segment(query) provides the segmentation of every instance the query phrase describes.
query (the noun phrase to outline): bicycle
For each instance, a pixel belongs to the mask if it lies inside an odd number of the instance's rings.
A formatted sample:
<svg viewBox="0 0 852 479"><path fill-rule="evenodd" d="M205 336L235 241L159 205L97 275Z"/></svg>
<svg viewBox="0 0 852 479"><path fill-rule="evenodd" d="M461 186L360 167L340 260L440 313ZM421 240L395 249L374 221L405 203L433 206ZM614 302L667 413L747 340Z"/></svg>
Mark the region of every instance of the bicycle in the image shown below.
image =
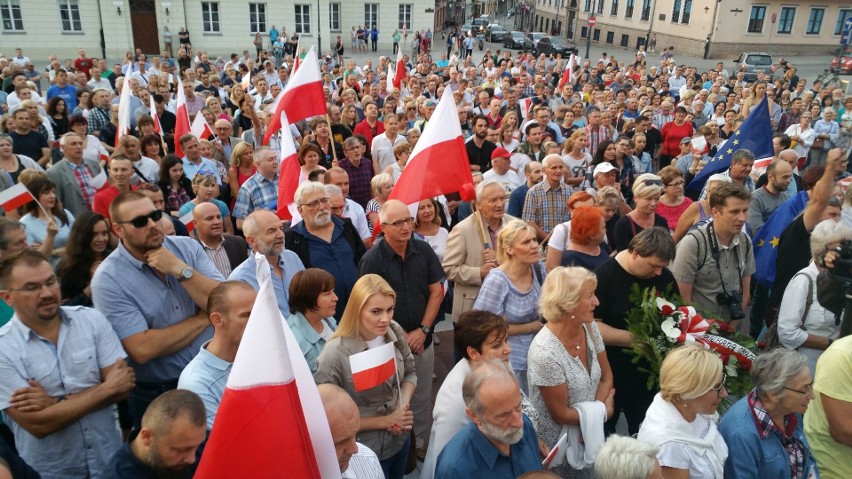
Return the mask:
<svg viewBox="0 0 852 479"><path fill-rule="evenodd" d="M815 80L821 82L824 88L827 88L831 86L840 86L840 80L837 73L838 73L837 69L825 69L823 73L818 76Z"/></svg>

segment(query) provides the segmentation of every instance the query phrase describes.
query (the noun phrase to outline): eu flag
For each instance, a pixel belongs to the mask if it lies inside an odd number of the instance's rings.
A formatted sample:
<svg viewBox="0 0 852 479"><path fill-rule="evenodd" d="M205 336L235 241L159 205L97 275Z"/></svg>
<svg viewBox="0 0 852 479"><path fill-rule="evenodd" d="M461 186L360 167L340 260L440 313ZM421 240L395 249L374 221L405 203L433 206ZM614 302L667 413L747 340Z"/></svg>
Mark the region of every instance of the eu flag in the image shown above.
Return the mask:
<svg viewBox="0 0 852 479"><path fill-rule="evenodd" d="M710 175L729 170L733 154L739 149L749 149L757 159L774 157L772 141L773 134L768 107L768 102L765 96L758 106L752 111L741 125L722 146L712 160L708 162L695 178L687 186L687 190L701 191Z"/></svg>
<svg viewBox="0 0 852 479"><path fill-rule="evenodd" d="M763 226L753 240L756 271L755 276L759 283L769 289L773 287L775 280L777 254L779 241L782 233L805 208L808 201L808 193L800 192L778 207Z"/></svg>

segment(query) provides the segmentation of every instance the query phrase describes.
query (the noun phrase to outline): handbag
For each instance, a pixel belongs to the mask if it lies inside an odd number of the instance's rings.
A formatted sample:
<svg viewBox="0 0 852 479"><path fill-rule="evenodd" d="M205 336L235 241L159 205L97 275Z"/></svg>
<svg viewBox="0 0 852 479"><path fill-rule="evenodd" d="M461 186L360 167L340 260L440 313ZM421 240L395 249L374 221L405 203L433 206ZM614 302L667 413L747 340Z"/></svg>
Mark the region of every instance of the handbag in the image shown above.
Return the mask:
<svg viewBox="0 0 852 479"><path fill-rule="evenodd" d="M768 327L764 337L765 344L764 351L768 352L778 347L782 347L779 339L777 329L778 325L777 314L776 319ZM806 273L796 273L806 276L808 279L808 293L804 311L801 320L802 324L801 329L805 330L804 325L813 301L813 294L814 282Z"/></svg>
<svg viewBox="0 0 852 479"><path fill-rule="evenodd" d="M826 139L822 138L815 138L814 142L812 144L812 149L816 149L821 150L825 149L825 147Z"/></svg>

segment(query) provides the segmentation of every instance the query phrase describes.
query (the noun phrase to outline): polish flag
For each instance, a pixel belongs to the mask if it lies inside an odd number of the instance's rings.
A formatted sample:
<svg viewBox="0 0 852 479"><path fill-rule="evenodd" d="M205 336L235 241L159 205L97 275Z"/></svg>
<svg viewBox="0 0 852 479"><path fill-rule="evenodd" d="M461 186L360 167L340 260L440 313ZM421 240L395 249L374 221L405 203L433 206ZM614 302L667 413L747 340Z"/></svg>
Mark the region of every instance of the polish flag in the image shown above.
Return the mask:
<svg viewBox="0 0 852 479"><path fill-rule="evenodd" d="M575 55L571 54L568 61L568 67L564 70L563 75L559 82L558 87L558 91L562 92L561 91L564 85L572 80L574 72L574 65Z"/></svg>
<svg viewBox="0 0 852 479"><path fill-rule="evenodd" d="M292 124L306 119L310 117L327 114L327 109L325 95L323 89L317 56L312 46L304 58L298 71L291 76L285 88L275 100L273 107L274 114L267 128L263 141L263 145L268 145L272 135L282 128L281 119L281 113L286 109L288 119Z"/></svg>
<svg viewBox="0 0 852 479"><path fill-rule="evenodd" d="M280 146L280 157L277 214L283 220L291 220L291 224L297 223L301 218L294 202L294 194L300 183L301 171L298 156L286 113L282 111L280 118L281 125Z"/></svg>
<svg viewBox="0 0 852 479"><path fill-rule="evenodd" d="M185 225L189 234L193 233L191 232L195 229L195 225L192 210L179 218L179 221Z"/></svg>
<svg viewBox="0 0 852 479"><path fill-rule="evenodd" d="M130 101L131 95L131 89L129 79L129 75L124 77L123 85L119 100L118 119L118 124L114 141L114 147L117 148L122 137L130 133L131 117L131 105Z"/></svg>
<svg viewBox="0 0 852 479"><path fill-rule="evenodd" d="M394 75L392 81L388 81L388 88L391 88L391 83L393 86L393 88L401 89L401 83L403 79L407 76L407 72L405 64L403 60L402 53L402 48L399 48L397 58L395 65L396 70Z"/></svg>
<svg viewBox="0 0 852 479"><path fill-rule="evenodd" d="M241 86L244 92L244 93L248 94L251 87L251 71L249 71L242 77L241 82Z"/></svg>
<svg viewBox="0 0 852 479"><path fill-rule="evenodd" d="M154 99L154 95L152 93L149 97L149 107L154 123L154 131L162 137L163 132L160 120L157 114L156 107L156 103Z"/></svg>
<svg viewBox="0 0 852 479"><path fill-rule="evenodd" d="M410 156L407 166L394 186L389 198L399 200L415 209L412 217L416 212L417 205L421 200L451 193L461 192L463 201L472 200L473 181L460 126L456 107L451 89L446 88L432 116Z"/></svg>
<svg viewBox="0 0 852 479"><path fill-rule="evenodd" d="M545 469L550 469L560 465L566 462L567 438L567 432L562 434L557 442L542 462L542 467Z"/></svg>
<svg viewBox="0 0 852 479"><path fill-rule="evenodd" d="M267 261L262 255L255 255L259 291L239 347L214 424L195 476L208 479L243 477L267 478L276 477L338 479L341 475L327 419L316 385L296 340L277 307Z"/></svg>
<svg viewBox="0 0 852 479"><path fill-rule="evenodd" d="M388 63L388 67L386 85L386 91L391 94L394 88L395 67L392 63Z"/></svg>
<svg viewBox="0 0 852 479"><path fill-rule="evenodd" d="M91 185L96 191L98 191L108 186L108 179L106 173L105 168L101 168L100 172L92 178Z"/></svg>
<svg viewBox="0 0 852 479"><path fill-rule="evenodd" d="M531 103L532 98L522 98L518 100L518 102L521 112L523 119L526 120L530 109Z"/></svg>
<svg viewBox="0 0 852 479"><path fill-rule="evenodd" d="M191 132L191 127L188 110L186 103L186 97L184 93L182 80L178 74L177 95L176 107L175 111L176 119L174 139L175 154L179 157L183 157L184 155L179 141L182 136Z"/></svg>
<svg viewBox="0 0 852 479"><path fill-rule="evenodd" d="M213 135L213 130L212 130L204 117L204 115L199 112L196 116L191 125L190 132L195 136L200 139L209 139L209 137Z"/></svg>
<svg viewBox="0 0 852 479"><path fill-rule="evenodd" d="M293 67L290 73L290 75L294 74L301 64L302 60L300 55L301 53L301 41L302 37L300 34L297 41L293 63Z"/></svg>
<svg viewBox="0 0 852 479"><path fill-rule="evenodd" d="M395 375L396 371L395 354L394 343L387 343L381 346L367 350L349 357L351 371L355 390L359 392L375 387L382 384Z"/></svg>
<svg viewBox="0 0 852 479"><path fill-rule="evenodd" d="M23 183L18 183L13 186L1 192L0 193L0 204L5 212L10 212L36 199Z"/></svg>

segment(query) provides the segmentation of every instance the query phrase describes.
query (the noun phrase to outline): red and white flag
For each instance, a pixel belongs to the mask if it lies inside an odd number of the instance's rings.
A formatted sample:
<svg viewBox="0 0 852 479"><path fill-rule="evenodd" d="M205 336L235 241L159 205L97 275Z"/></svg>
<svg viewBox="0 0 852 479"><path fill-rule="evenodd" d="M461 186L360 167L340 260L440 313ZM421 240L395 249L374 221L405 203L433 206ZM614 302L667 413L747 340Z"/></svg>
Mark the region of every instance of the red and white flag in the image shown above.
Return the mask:
<svg viewBox="0 0 852 479"><path fill-rule="evenodd" d="M122 89L119 100L118 117L118 123L116 131L116 135L114 141L114 147L118 147L121 137L122 137L130 133L131 119L132 112L130 111L131 107L131 97L130 76L128 70L128 74L124 77Z"/></svg>
<svg viewBox="0 0 852 479"><path fill-rule="evenodd" d="M178 74L178 76L176 107L175 111L176 119L174 139L175 154L179 157L183 157L184 155L179 141L182 136L191 132L191 124L190 124L188 108L186 102L186 97L184 93L182 80Z"/></svg>
<svg viewBox="0 0 852 479"><path fill-rule="evenodd" d="M185 225L189 234L193 233L192 232L195 228L193 213L194 212L190 211L179 218L179 221Z"/></svg>
<svg viewBox="0 0 852 479"><path fill-rule="evenodd" d="M5 212L10 212L36 199L23 183L18 183L13 186L1 192L0 193L0 204Z"/></svg>
<svg viewBox="0 0 852 479"><path fill-rule="evenodd" d="M402 48L399 48L397 58L395 64L395 68L396 70L394 74L393 79L388 81L388 88L394 88L401 89L401 83L403 79L407 76L407 72L405 64L403 60L402 52ZM392 90L388 90L389 92Z"/></svg>
<svg viewBox="0 0 852 479"><path fill-rule="evenodd" d="M251 478L267 478L271 477L337 479L341 474L327 419L316 385L296 340L278 309L270 277L270 268L264 256L255 255L259 291L239 347L213 427L195 476L208 479L244 477Z"/></svg>
<svg viewBox="0 0 852 479"><path fill-rule="evenodd" d="M156 103L154 99L154 95L150 93L149 98L149 107L154 123L154 131L162 137L163 136L163 132L161 124L156 108Z"/></svg>
<svg viewBox="0 0 852 479"><path fill-rule="evenodd" d="M558 91L562 92L561 91L564 85L572 81L574 72L574 66L575 56L572 52L568 60L568 66L564 71L562 77L559 82L558 87Z"/></svg>
<svg viewBox="0 0 852 479"><path fill-rule="evenodd" d="M278 191L277 214L281 219L291 220L291 224L297 223L301 218L294 202L294 194L300 183L301 169L295 144L286 113L282 111L280 119L282 126L279 140L280 148L279 158L280 158Z"/></svg>
<svg viewBox="0 0 852 479"><path fill-rule="evenodd" d="M564 432L557 442L542 462L542 467L545 469L550 469L560 465L566 462L567 438L567 432Z"/></svg>
<svg viewBox="0 0 852 479"><path fill-rule="evenodd" d="M274 113L265 133L263 144L268 146L270 138L282 127L280 116L282 111L286 109L288 119L292 124L314 116L327 114L327 109L325 95L323 89L317 57L313 46L306 55L298 71L291 76L284 89L275 100L273 106Z"/></svg>
<svg viewBox="0 0 852 479"><path fill-rule="evenodd" d="M519 107L523 118L525 121L527 117L530 110L532 98L528 97L519 99L518 100Z"/></svg>
<svg viewBox="0 0 852 479"><path fill-rule="evenodd" d="M349 357L353 383L355 390L360 392L377 386L382 384L396 374L395 351L393 343L387 343L381 346L367 350Z"/></svg>
<svg viewBox="0 0 852 479"><path fill-rule="evenodd" d="M464 201L470 200L473 186L473 181L460 126L456 107L451 89L446 88L432 116L410 156L407 166L394 186L389 198L399 200L416 209L416 205L422 200L450 193L461 192Z"/></svg>
<svg viewBox="0 0 852 479"><path fill-rule="evenodd" d="M101 190L103 188L108 186L108 179L106 173L106 168L101 168L100 172L92 178L90 185L97 191Z"/></svg>
<svg viewBox="0 0 852 479"><path fill-rule="evenodd" d="M251 71L247 71L245 75L244 74L241 80L241 86L244 92L244 93L248 94L251 87Z"/></svg>
<svg viewBox="0 0 852 479"><path fill-rule="evenodd" d="M302 35L299 35L296 46L295 53L293 61L293 67L291 71L290 70L290 75L294 74L300 66L302 61L301 54L301 45Z"/></svg>
<svg viewBox="0 0 852 479"><path fill-rule="evenodd" d="M204 117L204 115L199 112L196 116L191 125L190 132L195 136L200 139L207 139L214 134L212 129L209 125Z"/></svg>

